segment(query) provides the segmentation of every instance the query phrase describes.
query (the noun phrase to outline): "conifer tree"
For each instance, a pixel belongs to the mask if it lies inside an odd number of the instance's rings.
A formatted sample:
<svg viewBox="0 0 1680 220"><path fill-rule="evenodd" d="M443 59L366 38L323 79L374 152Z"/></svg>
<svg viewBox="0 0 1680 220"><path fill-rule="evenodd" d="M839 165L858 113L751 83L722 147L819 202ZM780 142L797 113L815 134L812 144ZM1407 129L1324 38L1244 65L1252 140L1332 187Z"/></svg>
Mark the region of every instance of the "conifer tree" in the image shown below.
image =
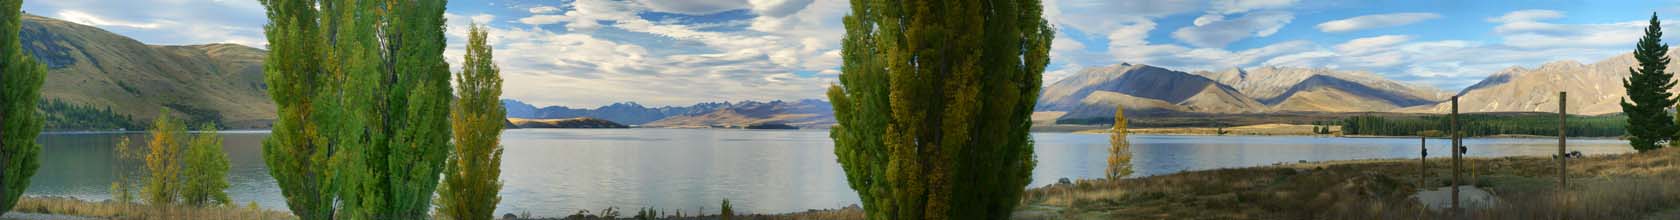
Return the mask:
<svg viewBox="0 0 1680 220"><path fill-rule="evenodd" d="M1041 2L1034 0L992 0L970 1L932 0L893 1L881 0L851 0L852 11L843 20L846 31L842 47L843 65L839 83L828 90L839 123L831 132L837 156L851 186L859 194L869 219L1006 219L1014 209L1036 163L1029 131L1031 114L1041 86L1053 32L1042 16Z"/></svg>
<svg viewBox="0 0 1680 220"><path fill-rule="evenodd" d="M180 190L182 202L187 205L202 207L227 205L232 202L225 190L230 186L227 175L230 165L226 154L223 150L223 140L213 123L205 123L199 129L199 133L193 136L189 143L185 153L183 179L182 186Z"/></svg>
<svg viewBox="0 0 1680 220"><path fill-rule="evenodd" d="M1107 179L1118 179L1130 176L1133 172L1131 164L1132 154L1129 141L1127 139L1127 122L1122 107L1116 106L1115 121L1111 133L1111 148L1109 149L1110 157L1108 158Z"/></svg>
<svg viewBox="0 0 1680 220"><path fill-rule="evenodd" d="M1669 91L1676 85L1672 74L1664 71L1671 60L1667 55L1668 45L1661 43L1662 33L1659 20L1654 12L1642 37L1637 43L1633 56L1638 62L1637 68L1630 68L1631 75L1622 82L1628 96L1619 103L1627 116L1629 140L1634 149L1641 151L1652 150L1661 147L1655 143L1661 141L1671 141L1680 129L1676 128L1675 122L1666 108L1675 106L1676 100Z"/></svg>
<svg viewBox="0 0 1680 220"><path fill-rule="evenodd" d="M499 144L499 137L504 125L505 114L499 100L502 82L498 68L493 60L492 49L487 40L488 34L483 26L474 25L470 27L466 53L461 72L456 76L459 98L454 104L450 117L455 140L453 149L446 166L444 181L439 190L439 212L455 220L493 220L496 205L500 200L498 194L501 184L499 177L503 150Z"/></svg>
<svg viewBox="0 0 1680 220"><path fill-rule="evenodd" d="M43 119L36 109L46 72L45 67L23 51L20 37L22 0L0 0L0 216L12 209L29 184L39 165L38 156L41 148L35 140L42 129Z"/></svg>

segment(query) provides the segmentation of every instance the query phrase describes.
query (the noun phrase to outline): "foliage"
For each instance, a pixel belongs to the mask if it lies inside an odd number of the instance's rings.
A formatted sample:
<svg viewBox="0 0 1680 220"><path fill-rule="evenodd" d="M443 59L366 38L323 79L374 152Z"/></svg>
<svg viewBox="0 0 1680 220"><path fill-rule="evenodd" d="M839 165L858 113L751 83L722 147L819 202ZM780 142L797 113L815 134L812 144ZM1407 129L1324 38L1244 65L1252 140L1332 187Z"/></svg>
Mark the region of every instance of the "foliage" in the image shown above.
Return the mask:
<svg viewBox="0 0 1680 220"><path fill-rule="evenodd" d="M1108 179L1117 179L1129 176L1133 173L1131 162L1132 154L1129 141L1127 139L1127 122L1122 108L1118 105L1116 109L1114 125L1111 131L1111 147L1109 150L1108 166L1106 172Z"/></svg>
<svg viewBox="0 0 1680 220"><path fill-rule="evenodd" d="M272 138L265 142L265 157L295 213L303 219L418 219L427 217L450 148L449 115L451 96L448 65L443 59L444 0L386 1L265 0L271 23L265 28L272 50L265 67L266 80L271 86L271 95L280 107L280 118Z"/></svg>
<svg viewBox="0 0 1680 220"><path fill-rule="evenodd" d="M1031 116L1042 82L1054 29L1043 20L1041 3L1035 0L927 1L851 0L852 10L843 20L846 31L842 47L843 64L840 85L831 86L828 93L839 125L831 130L838 160L846 173L849 184L858 193L870 219L1005 219L1014 209L1036 163L1028 130Z"/></svg>
<svg viewBox="0 0 1680 220"><path fill-rule="evenodd" d="M445 44L443 33L445 0L415 0L411 1L362 1L345 3L323 3L321 9L329 20L337 20L342 26L335 31L338 44L325 53L333 60L341 58L344 63L333 65L329 62L328 70L343 78L344 91L340 102L347 118L341 128L348 131L330 135L346 142L338 155L334 155L340 183L341 219L419 219L428 217L434 195L450 149L450 134L449 112L452 93L449 68L442 55Z"/></svg>
<svg viewBox="0 0 1680 220"><path fill-rule="evenodd" d="M135 122L131 116L115 112L108 107L101 108L65 102L59 99L47 99L39 102L38 108L45 118L45 129L50 130L115 130L119 129L128 130L143 130L141 126Z"/></svg>
<svg viewBox="0 0 1680 220"><path fill-rule="evenodd" d="M1669 91L1676 85L1672 74L1664 70L1671 60L1667 56L1668 46L1661 43L1662 31L1657 16L1653 12L1649 25L1645 30L1644 35L1637 44L1633 55L1639 64L1637 69L1630 68L1630 76L1623 80L1623 86L1626 90L1627 96L1620 104L1626 116L1628 139L1633 147L1641 152L1661 147L1657 142L1674 140L1675 132L1680 131L1667 109L1676 105L1676 100Z"/></svg>
<svg viewBox="0 0 1680 220"><path fill-rule="evenodd" d="M172 117L168 109L164 109L156 119L150 132L151 140L148 144L148 152L144 158L146 171L145 185L142 191L143 197L148 204L157 205L172 205L179 201L180 179L182 169L181 156L181 140L186 132L185 125L179 120Z"/></svg>
<svg viewBox="0 0 1680 220"><path fill-rule="evenodd" d="M340 77L326 73L322 48L321 43L334 43L322 39L320 23L328 21L319 17L315 0L263 0L269 22L264 28L270 51L264 62L264 75L269 95L276 102L278 114L270 135L263 141L263 155L270 174L276 181L292 213L302 220L323 220L334 219L336 194L332 182L329 157L336 149L329 135L338 120L334 100L326 99L337 85L332 79Z"/></svg>
<svg viewBox="0 0 1680 220"><path fill-rule="evenodd" d="M131 149L131 139L126 136L121 136L115 148L112 166L113 174L118 179L113 181L110 191L113 201L121 203L131 203L135 202L135 196L131 190L135 184L129 180L129 176L134 175L127 169L123 168L128 165L134 160L142 158L138 153Z"/></svg>
<svg viewBox="0 0 1680 220"><path fill-rule="evenodd" d="M227 156L223 151L223 141L214 125L206 123L200 127L200 132L191 139L185 153L185 169L182 186L180 190L182 202L187 205L200 207L218 205L226 205L232 202L224 190L230 186L227 176L230 166Z"/></svg>
<svg viewBox="0 0 1680 220"><path fill-rule="evenodd" d="M12 209L29 184L39 165L40 145L34 141L43 128L43 119L36 109L46 72L46 68L30 56L23 53L19 32L21 23L21 0L0 0L0 215Z"/></svg>
<svg viewBox="0 0 1680 220"><path fill-rule="evenodd" d="M498 194L501 184L499 177L503 150L498 141L506 118L499 99L502 81L492 58L492 49L487 42L487 33L482 27L475 25L470 28L468 44L462 71L456 76L459 98L453 104L450 119L453 127L454 149L447 162L443 183L439 188L439 212L455 220L493 219L496 205L500 200Z"/></svg>
<svg viewBox="0 0 1680 220"><path fill-rule="evenodd" d="M1489 114L1461 114L1458 119L1465 136L1482 136L1508 134L1551 136L1557 135L1558 116L1554 114L1529 114L1511 115ZM1345 118L1341 122L1343 135L1414 136L1429 130L1448 131L1450 116L1440 115L1431 116L1409 117L1357 116ZM1587 137L1615 137L1625 134L1625 116L1619 115L1593 116L1572 116L1567 119L1568 136Z"/></svg>
<svg viewBox="0 0 1680 220"><path fill-rule="evenodd" d="M721 206L720 215L720 219L725 220L730 220L735 216L733 207L728 199L723 199Z"/></svg>
<svg viewBox="0 0 1680 220"><path fill-rule="evenodd" d="M188 124L211 124L221 128L223 118L220 112L210 109L179 103L168 103L163 106L179 112L187 116L184 121Z"/></svg>

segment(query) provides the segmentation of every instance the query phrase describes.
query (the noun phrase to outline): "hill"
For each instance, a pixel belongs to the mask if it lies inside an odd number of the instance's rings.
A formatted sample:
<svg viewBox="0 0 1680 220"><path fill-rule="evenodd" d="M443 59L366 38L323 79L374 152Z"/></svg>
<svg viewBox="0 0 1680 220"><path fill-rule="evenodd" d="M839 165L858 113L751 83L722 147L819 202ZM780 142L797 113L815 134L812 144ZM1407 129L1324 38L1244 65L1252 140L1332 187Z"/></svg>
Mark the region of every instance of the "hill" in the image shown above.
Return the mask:
<svg viewBox="0 0 1680 220"><path fill-rule="evenodd" d="M225 44L174 46L147 45L133 39L93 27L32 15L23 15L20 36L25 50L49 67L49 73L42 90L43 99L55 100L92 109L108 109L113 113L139 121L149 121L165 108L194 122L218 122L229 128L264 128L270 124L275 114L275 106L266 94L263 80L262 63L267 51L239 45Z"/></svg>
<svg viewBox="0 0 1680 220"><path fill-rule="evenodd" d="M540 128L628 128L628 126L610 121L595 118L579 117L580 118L557 119L536 119L514 118L509 118L507 123L516 126L511 128L525 129Z"/></svg>

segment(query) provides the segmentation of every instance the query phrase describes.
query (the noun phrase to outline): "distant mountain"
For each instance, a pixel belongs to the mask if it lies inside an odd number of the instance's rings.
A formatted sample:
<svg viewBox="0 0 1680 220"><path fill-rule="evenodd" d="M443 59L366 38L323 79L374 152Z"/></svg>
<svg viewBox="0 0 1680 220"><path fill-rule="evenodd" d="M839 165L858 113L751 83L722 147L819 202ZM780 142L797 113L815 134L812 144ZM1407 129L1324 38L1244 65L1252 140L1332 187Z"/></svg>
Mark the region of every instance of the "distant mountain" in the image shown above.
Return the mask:
<svg viewBox="0 0 1680 220"><path fill-rule="evenodd" d="M550 119L586 117L597 118L620 123L650 127L704 127L738 125L744 126L752 123L745 122L775 122L793 125L824 126L833 123L832 109L827 102L818 100L802 100L794 102L774 101L768 102L746 101L734 103L726 102L711 102L685 106L646 107L633 102L616 103L593 109L580 109L561 106L537 107L517 100L505 99L502 101L508 117L517 118Z"/></svg>
<svg viewBox="0 0 1680 220"><path fill-rule="evenodd" d="M508 119L507 123L515 126L508 128L519 129L548 128L628 128L628 126L610 121L595 118L581 117L576 118L558 119L534 119L512 118Z"/></svg>
<svg viewBox="0 0 1680 220"><path fill-rule="evenodd" d="M1620 83L1631 74L1629 69L1638 63L1630 53L1588 64L1572 61L1558 61L1547 63L1533 69L1518 67L1509 68L1493 74L1460 92L1460 112L1555 112L1557 108L1557 91L1568 91L1569 113L1594 115L1622 112L1619 103L1627 93ZM1405 109L1399 111L1418 113L1446 113L1450 111L1450 103L1443 102L1438 104ZM1680 68L1680 63L1669 63L1670 70ZM1669 57L1680 55L1680 51L1670 51ZM1670 91L1680 92L1679 88Z"/></svg>
<svg viewBox="0 0 1680 220"><path fill-rule="evenodd" d="M1038 111L1068 111L1062 118L1112 117L1114 104L1124 104L1129 113L1157 113L1180 112L1209 113L1251 113L1268 111L1268 107L1232 87L1202 76L1147 65L1122 64L1104 67L1084 69L1045 88L1041 94Z"/></svg>
<svg viewBox="0 0 1680 220"><path fill-rule="evenodd" d="M583 117L597 118L632 125L639 125L673 116L702 114L731 105L727 103L701 103L683 107L669 106L652 108L644 106L634 102L624 102L611 104L593 109L573 108L562 106L537 107L517 100L509 99L501 100L509 118L555 119Z"/></svg>
<svg viewBox="0 0 1680 220"><path fill-rule="evenodd" d="M1271 107L1273 111L1332 112L1375 112L1395 110L1399 108L1433 104L1443 99L1448 94L1432 87L1396 82L1368 72L1358 71L1339 71L1327 68L1303 68L1266 66L1247 70L1234 68L1230 70L1217 72L1201 71L1195 74L1210 78L1235 88L1247 95Z"/></svg>
<svg viewBox="0 0 1680 220"><path fill-rule="evenodd" d="M138 41L97 28L54 19L25 14L22 18L21 35L23 49L48 66L49 72L42 90L42 98L62 100L67 103L95 108L110 108L114 113L131 116L138 121L149 121L162 109L170 109L178 115L197 122L218 121L231 128L259 128L269 126L275 115L275 106L264 90L262 63L267 51L233 44L170 46L147 45Z"/></svg>
<svg viewBox="0 0 1680 220"><path fill-rule="evenodd" d="M744 128L754 125L773 124L779 124L797 127L820 128L829 127L836 123L831 104L825 101L807 99L794 102L773 101L769 102L759 102L749 101L732 104L708 113L692 115L678 115L652 122L642 125L648 127L721 127Z"/></svg>

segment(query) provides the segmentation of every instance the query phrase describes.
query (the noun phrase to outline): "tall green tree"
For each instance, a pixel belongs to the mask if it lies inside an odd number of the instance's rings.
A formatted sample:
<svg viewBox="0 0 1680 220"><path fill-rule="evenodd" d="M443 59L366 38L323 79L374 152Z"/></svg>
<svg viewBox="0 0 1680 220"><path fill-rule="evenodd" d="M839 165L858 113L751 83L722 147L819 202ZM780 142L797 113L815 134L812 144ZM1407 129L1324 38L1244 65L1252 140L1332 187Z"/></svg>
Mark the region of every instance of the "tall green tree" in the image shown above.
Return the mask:
<svg viewBox="0 0 1680 220"><path fill-rule="evenodd" d="M492 49L487 40L488 34L483 27L474 24L470 29L462 70L455 78L459 98L454 103L450 117L453 128L454 148L447 162L444 180L438 192L440 203L439 212L455 220L493 220L496 205L500 200L498 193L502 185L499 176L503 150L498 142L506 117L500 102L502 80L499 75L499 69L493 61Z"/></svg>
<svg viewBox="0 0 1680 220"><path fill-rule="evenodd" d="M228 205L232 201L225 191L230 186L227 175L230 165L227 155L223 150L223 140L214 123L207 123L200 126L198 134L193 135L184 154L184 169L180 191L180 198L184 204L199 207Z"/></svg>
<svg viewBox="0 0 1680 220"><path fill-rule="evenodd" d="M265 0L271 22L266 28L272 50L264 70L280 112L273 137L265 142L265 156L294 213L304 219L418 219L427 217L450 147L449 105L452 95L448 65L442 58L445 0L365 1Z"/></svg>
<svg viewBox="0 0 1680 220"><path fill-rule="evenodd" d="M42 129L44 122L36 109L46 72L45 67L23 52L20 37L22 0L0 0L0 214L4 214L15 206L17 201L29 184L39 165L38 156L41 148L35 140Z"/></svg>
<svg viewBox="0 0 1680 220"><path fill-rule="evenodd" d="M1668 46L1661 42L1662 31L1657 17L1654 12L1642 38L1638 41L1633 55L1639 64L1637 68L1630 68L1631 75L1622 82L1628 96L1619 103L1627 116L1629 140L1633 148L1642 152L1662 147L1656 142L1673 140L1678 130L1674 120L1666 108L1675 106L1676 100L1669 91L1676 85L1672 74L1664 71L1671 60L1667 56Z"/></svg>
<svg viewBox="0 0 1680 220"><path fill-rule="evenodd" d="M328 38L340 41L327 56L344 63L329 65L329 71L340 72L345 77L341 108L348 119L337 136L348 142L336 158L340 180L341 218L354 219L421 219L429 217L433 197L450 150L451 128L449 118L452 90L449 84L451 74L443 56L445 44L443 16L446 0L404 0L400 1L358 1L323 4L322 9L330 20L337 20L341 26Z"/></svg>
<svg viewBox="0 0 1680 220"><path fill-rule="evenodd" d="M334 220L336 195L330 163L336 144L329 136L333 123L343 121L327 117L337 109L332 106L338 99L328 99L336 94L326 91L339 83L325 70L324 48L322 44L337 43L324 38L321 25L334 23L321 17L316 0L263 0L270 23L263 28L269 44L269 55L265 58L264 69L268 92L277 105L277 118L272 127L271 135L263 141L263 155L271 176L275 179L293 214L304 220Z"/></svg>
<svg viewBox="0 0 1680 220"><path fill-rule="evenodd" d="M1036 163L1029 134L1030 116L1039 93L1054 32L1043 18L1040 0L986 0L972 1L926 0L895 1L883 0L851 0L852 12L843 19L846 31L842 47L843 65L839 84L828 89L839 125L831 130L838 159L846 173L850 186L857 191L870 219L1006 219L1014 209Z"/></svg>
<svg viewBox="0 0 1680 220"><path fill-rule="evenodd" d="M1108 166L1106 170L1107 177L1110 179L1118 179L1130 176L1133 172L1131 164L1132 155L1129 141L1127 138L1127 121L1125 117L1121 106L1117 106L1114 118L1114 124L1111 130L1111 147L1109 150Z"/></svg>

